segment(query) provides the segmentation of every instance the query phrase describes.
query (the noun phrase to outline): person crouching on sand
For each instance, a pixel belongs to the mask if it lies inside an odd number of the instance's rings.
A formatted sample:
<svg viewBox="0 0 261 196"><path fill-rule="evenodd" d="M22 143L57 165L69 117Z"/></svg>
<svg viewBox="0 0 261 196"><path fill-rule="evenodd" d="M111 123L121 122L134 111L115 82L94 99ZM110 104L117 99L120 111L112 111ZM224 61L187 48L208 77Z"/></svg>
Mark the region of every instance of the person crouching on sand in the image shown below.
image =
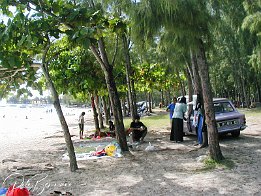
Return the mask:
<svg viewBox="0 0 261 196"><path fill-rule="evenodd" d="M138 115L136 115L133 122L130 125L129 132L132 132L132 138L133 142L140 142L138 141L143 142L144 140L145 135L146 137L147 132L147 128L140 120L140 116Z"/></svg>

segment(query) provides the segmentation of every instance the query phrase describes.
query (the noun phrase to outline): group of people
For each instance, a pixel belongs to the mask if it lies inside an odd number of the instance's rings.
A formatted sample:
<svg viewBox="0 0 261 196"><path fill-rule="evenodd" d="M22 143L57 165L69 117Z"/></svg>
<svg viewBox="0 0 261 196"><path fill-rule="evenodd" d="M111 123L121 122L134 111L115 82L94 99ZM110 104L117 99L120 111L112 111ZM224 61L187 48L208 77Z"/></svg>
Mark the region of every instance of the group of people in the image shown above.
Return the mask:
<svg viewBox="0 0 261 196"><path fill-rule="evenodd" d="M140 120L140 116L138 115L137 114L134 118L133 122L130 124L130 128L128 130L128 134L132 133L132 138L133 142L143 142L145 137L147 133L147 128ZM84 124L84 120L85 112L82 112L79 117L78 121L79 127L79 133L80 139L83 139ZM109 121L109 131L110 135L114 135L115 137L115 127L112 121Z"/></svg>
<svg viewBox="0 0 261 196"><path fill-rule="evenodd" d="M169 111L170 115L171 128L170 141L179 143L183 142L183 138L184 134L183 129L184 124L183 123L184 119L186 122L187 120L185 117L185 113L187 110L186 98L184 96L178 100L176 99L178 98L174 97L172 103L168 105L166 111ZM198 145L203 143L203 132L204 118L201 107L200 98L198 94L197 96L197 101L196 106L194 111L193 126L195 127L198 139ZM190 114L189 117L187 118L190 118Z"/></svg>
<svg viewBox="0 0 261 196"><path fill-rule="evenodd" d="M176 97L174 97L171 104L167 106L166 112L167 111L169 111L170 116L171 130L170 137L170 141L178 143L183 142L183 138L184 134L183 129L183 121L188 119L185 118L185 113L187 110L186 98L184 96L179 99L178 101ZM132 138L133 142L143 142L145 137L147 133L147 127L140 121L140 117L138 114L136 117L135 115L133 122L131 122L130 127L127 132L127 134L133 133L132 134ZM80 138L81 139L83 138L84 120L84 118L85 112L82 112L79 118ZM110 121L110 131L114 131L115 127L112 121ZM199 126L202 126L201 123L199 123ZM202 140L202 137L198 139ZM200 109L197 106L198 110Z"/></svg>

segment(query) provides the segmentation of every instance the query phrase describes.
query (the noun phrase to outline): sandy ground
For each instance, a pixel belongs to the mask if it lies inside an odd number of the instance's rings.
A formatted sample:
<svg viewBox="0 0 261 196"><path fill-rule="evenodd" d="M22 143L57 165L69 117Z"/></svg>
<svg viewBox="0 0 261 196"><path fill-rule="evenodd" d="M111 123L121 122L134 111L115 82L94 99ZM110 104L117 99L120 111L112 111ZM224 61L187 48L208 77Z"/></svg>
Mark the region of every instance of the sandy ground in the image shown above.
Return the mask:
<svg viewBox="0 0 261 196"><path fill-rule="evenodd" d="M121 158L116 158L112 157L93 160L78 161L78 165L80 169L76 172L70 172L67 160L62 162L62 155L66 152L64 141L59 123L55 117L43 118L34 123L30 122L20 124L21 133L13 132L14 126L9 126L13 129L1 130L0 147L1 151L0 164L0 184L6 179L4 186L15 182L19 185L23 180L27 187L32 187L34 195L52 195L53 191L70 191L74 196L97 195L261 195L261 145L260 141L261 135L261 114L257 116L247 116L247 122L248 128L242 132L240 138L233 138L229 136L221 138L220 144L223 155L233 164L232 168L226 168L221 166L213 169L207 169L205 165L200 161L207 153L208 149L200 149L194 146L196 138L193 136L186 136L184 143L178 144L169 142L169 135L170 131L168 125L159 125L156 127L149 127L149 133L145 142ZM91 141L79 141L78 136L77 116L69 116L66 117L72 135L77 135L77 137L72 137L75 146L86 145ZM147 152L145 149L148 145L148 141L154 146L156 150ZM86 133L93 127L93 123L87 119L86 126ZM3 122L0 123L2 128ZM30 127L34 124L33 128Z"/></svg>

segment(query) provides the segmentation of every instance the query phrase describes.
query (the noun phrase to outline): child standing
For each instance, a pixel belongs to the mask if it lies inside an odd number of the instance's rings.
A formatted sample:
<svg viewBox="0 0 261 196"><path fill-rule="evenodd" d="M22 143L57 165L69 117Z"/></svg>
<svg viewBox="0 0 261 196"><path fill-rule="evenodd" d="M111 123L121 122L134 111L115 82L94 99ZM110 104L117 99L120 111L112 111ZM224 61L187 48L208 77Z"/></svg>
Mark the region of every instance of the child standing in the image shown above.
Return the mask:
<svg viewBox="0 0 261 196"><path fill-rule="evenodd" d="M79 117L79 121L78 119L79 124L80 134L80 139L83 139L84 123L84 118L85 112L82 112L80 116Z"/></svg>

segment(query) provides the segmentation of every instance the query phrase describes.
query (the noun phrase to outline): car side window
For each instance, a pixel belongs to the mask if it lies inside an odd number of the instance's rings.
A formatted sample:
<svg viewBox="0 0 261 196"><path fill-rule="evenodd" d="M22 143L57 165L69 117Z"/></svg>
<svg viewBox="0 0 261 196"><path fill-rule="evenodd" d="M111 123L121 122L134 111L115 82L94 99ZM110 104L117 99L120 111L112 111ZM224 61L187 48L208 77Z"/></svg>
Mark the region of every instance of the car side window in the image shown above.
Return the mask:
<svg viewBox="0 0 261 196"><path fill-rule="evenodd" d="M215 113L222 113L223 112L223 108L221 103L215 103L214 105L214 109Z"/></svg>
<svg viewBox="0 0 261 196"><path fill-rule="evenodd" d="M222 104L224 109L224 112L233 112L234 110L234 109L229 102L226 102Z"/></svg>

